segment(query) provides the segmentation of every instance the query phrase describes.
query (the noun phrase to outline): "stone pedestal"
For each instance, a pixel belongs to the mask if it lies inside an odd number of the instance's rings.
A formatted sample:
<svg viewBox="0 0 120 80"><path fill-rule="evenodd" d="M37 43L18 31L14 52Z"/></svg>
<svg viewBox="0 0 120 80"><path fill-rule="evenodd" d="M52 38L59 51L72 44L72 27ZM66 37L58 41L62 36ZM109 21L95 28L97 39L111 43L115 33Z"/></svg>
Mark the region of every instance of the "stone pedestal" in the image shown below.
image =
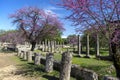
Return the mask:
<svg viewBox="0 0 120 80"><path fill-rule="evenodd" d="M35 53L35 57L34 64L36 65L40 65L41 54L39 53Z"/></svg>
<svg viewBox="0 0 120 80"><path fill-rule="evenodd" d="M23 59L26 60L27 60L27 51L24 51L23 54Z"/></svg>
<svg viewBox="0 0 120 80"><path fill-rule="evenodd" d="M45 44L43 40L42 45L42 51L45 51Z"/></svg>
<svg viewBox="0 0 120 80"><path fill-rule="evenodd" d="M28 62L32 62L32 51L29 51L27 54L27 58Z"/></svg>
<svg viewBox="0 0 120 80"><path fill-rule="evenodd" d="M49 53L51 49L50 46L50 41L48 41L48 51Z"/></svg>
<svg viewBox="0 0 120 80"><path fill-rule="evenodd" d="M23 58L23 51L21 51L20 56L20 58Z"/></svg>
<svg viewBox="0 0 120 80"><path fill-rule="evenodd" d="M70 80L70 74L71 70L72 58L72 54L68 52L66 52L62 54L61 68L60 72L60 76L59 80Z"/></svg>
<svg viewBox="0 0 120 80"><path fill-rule="evenodd" d="M53 61L54 61L53 57L53 53L49 53L47 54L46 55L46 60L45 71L48 72L52 72L53 70Z"/></svg>
<svg viewBox="0 0 120 80"><path fill-rule="evenodd" d="M18 51L17 56L20 57L21 51L19 48Z"/></svg>

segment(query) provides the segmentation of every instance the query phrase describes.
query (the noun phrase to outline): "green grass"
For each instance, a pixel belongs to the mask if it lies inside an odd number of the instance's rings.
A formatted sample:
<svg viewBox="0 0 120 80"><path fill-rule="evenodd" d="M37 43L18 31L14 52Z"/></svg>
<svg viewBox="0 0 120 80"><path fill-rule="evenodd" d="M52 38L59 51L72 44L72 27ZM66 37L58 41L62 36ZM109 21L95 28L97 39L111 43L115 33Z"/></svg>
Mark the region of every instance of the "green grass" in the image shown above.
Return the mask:
<svg viewBox="0 0 120 80"><path fill-rule="evenodd" d="M32 61L32 63L28 63L28 62L18 58L17 56L13 57L12 56L12 60L16 62L20 71L19 73L23 73L21 74L24 75L28 77L36 77L37 79L38 80L58 80L59 78L59 72L55 70L53 72L49 73L44 72L44 70L45 66L41 64L42 65L34 65ZM70 80L77 80L74 78L72 76Z"/></svg>
<svg viewBox="0 0 120 80"><path fill-rule="evenodd" d="M76 64L82 67L82 68L86 68L90 70L92 70L97 73L100 77L100 80L103 76L107 75L114 76L116 75L115 72L114 68L111 69L111 67L113 64L113 63L109 61L99 60L95 58L96 57L92 55L91 58L81 58L76 56L76 55L75 53L72 59L72 63L75 64ZM55 54L54 55L54 59L60 61L62 56L60 56L62 55L57 53ZM83 54L82 56L84 56Z"/></svg>
<svg viewBox="0 0 120 80"><path fill-rule="evenodd" d="M99 60L93 58L87 59L88 58L83 58L73 57L73 61L72 59L73 64L76 64L81 66L81 67L89 69L95 71L98 75L103 77L105 75L110 75L115 76L115 71L116 70L112 69L111 70L112 62L107 61Z"/></svg>
<svg viewBox="0 0 120 80"><path fill-rule="evenodd" d="M112 62L108 61L99 60L95 58L95 55L92 55L95 53L92 54L90 59L86 58L84 58L76 57L77 54L74 54L73 56L72 63L75 64L76 64L84 68L88 68L87 69L95 71L100 77L100 79L105 75L115 76L115 70L113 68L111 69L112 64L113 66ZM100 49L100 53L103 57L104 56L108 55L108 50L106 49ZM62 56L61 55L60 53L54 53L54 59L60 61ZM39 52L44 56L47 54L45 52L37 51L35 52ZM66 49L62 49L65 51L66 51ZM84 56L85 56L85 54L81 55ZM90 51L93 52L95 51ZM92 50L94 50L93 48ZM54 71L53 73L55 73Z"/></svg>

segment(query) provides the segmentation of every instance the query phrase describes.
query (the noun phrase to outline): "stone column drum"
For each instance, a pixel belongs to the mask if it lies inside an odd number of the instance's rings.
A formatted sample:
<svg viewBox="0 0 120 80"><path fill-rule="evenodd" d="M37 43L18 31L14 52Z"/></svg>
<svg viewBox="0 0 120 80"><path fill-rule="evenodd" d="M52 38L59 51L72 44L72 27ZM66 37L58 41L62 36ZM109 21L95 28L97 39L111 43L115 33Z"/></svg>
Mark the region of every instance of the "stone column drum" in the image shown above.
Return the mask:
<svg viewBox="0 0 120 80"><path fill-rule="evenodd" d="M23 52L25 51L21 51L20 58L23 58Z"/></svg>
<svg viewBox="0 0 120 80"><path fill-rule="evenodd" d="M21 51L19 48L18 51L17 56L20 57Z"/></svg>
<svg viewBox="0 0 120 80"><path fill-rule="evenodd" d="M24 51L23 55L23 59L26 60L27 60L27 51Z"/></svg>
<svg viewBox="0 0 120 80"><path fill-rule="evenodd" d="M34 64L36 65L40 65L41 54L39 53L35 53L35 57Z"/></svg>
<svg viewBox="0 0 120 80"><path fill-rule="evenodd" d="M61 68L60 72L60 76L59 80L70 80L70 75L72 62L72 54L68 52L64 52L62 55Z"/></svg>
<svg viewBox="0 0 120 80"><path fill-rule="evenodd" d="M32 62L32 51L28 51L27 56L27 60L28 62Z"/></svg>
<svg viewBox="0 0 120 80"><path fill-rule="evenodd" d="M53 57L53 53L47 53L46 56L46 60L45 71L48 72L52 72L53 70L53 61L54 61Z"/></svg>

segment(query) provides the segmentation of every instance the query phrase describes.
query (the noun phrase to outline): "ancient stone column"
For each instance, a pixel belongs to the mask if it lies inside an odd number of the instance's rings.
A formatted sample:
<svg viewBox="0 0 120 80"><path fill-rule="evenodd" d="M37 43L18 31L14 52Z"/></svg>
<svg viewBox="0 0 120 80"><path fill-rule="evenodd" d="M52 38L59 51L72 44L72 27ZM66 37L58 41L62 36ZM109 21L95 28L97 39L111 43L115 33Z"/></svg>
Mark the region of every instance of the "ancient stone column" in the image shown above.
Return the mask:
<svg viewBox="0 0 120 80"><path fill-rule="evenodd" d="M27 51L24 51L23 54L23 59L26 60L27 60Z"/></svg>
<svg viewBox="0 0 120 80"><path fill-rule="evenodd" d="M64 40L62 43L62 48L64 48Z"/></svg>
<svg viewBox="0 0 120 80"><path fill-rule="evenodd" d="M54 51L54 42L52 41L50 41L50 46L52 54Z"/></svg>
<svg viewBox="0 0 120 80"><path fill-rule="evenodd" d="M81 58L81 42L80 35L78 35L78 54Z"/></svg>
<svg viewBox="0 0 120 80"><path fill-rule="evenodd" d="M62 55L62 42L61 41L59 47L59 51Z"/></svg>
<svg viewBox="0 0 120 80"><path fill-rule="evenodd" d="M17 56L20 57L21 51L19 48L18 51Z"/></svg>
<svg viewBox="0 0 120 80"><path fill-rule="evenodd" d="M87 34L87 40L86 51L86 57L89 58L90 58L89 51L90 53L89 44L89 34Z"/></svg>
<svg viewBox="0 0 120 80"><path fill-rule="evenodd" d="M97 33L96 38L96 56L99 56L99 35Z"/></svg>
<svg viewBox="0 0 120 80"><path fill-rule="evenodd" d="M72 62L72 54L68 52L64 52L62 55L61 68L60 72L60 76L59 80L70 80L70 75Z"/></svg>
<svg viewBox="0 0 120 80"><path fill-rule="evenodd" d="M39 53L35 53L35 57L34 64L36 65L40 65L41 54Z"/></svg>
<svg viewBox="0 0 120 80"><path fill-rule="evenodd" d="M53 53L47 53L46 56L46 60L45 71L48 72L52 72L53 70L53 61L54 61L53 57Z"/></svg>
<svg viewBox="0 0 120 80"><path fill-rule="evenodd" d="M42 41L42 51L44 52L45 43L46 42Z"/></svg>
<svg viewBox="0 0 120 80"><path fill-rule="evenodd" d="M52 51L51 50L50 45L50 41L48 41L48 52Z"/></svg>
<svg viewBox="0 0 120 80"><path fill-rule="evenodd" d="M56 41L54 41L54 52L56 52Z"/></svg>
<svg viewBox="0 0 120 80"><path fill-rule="evenodd" d="M45 40L44 50L46 53L47 49L47 40Z"/></svg>
<svg viewBox="0 0 120 80"><path fill-rule="evenodd" d="M24 55L23 51L21 51L20 58L23 58L23 53Z"/></svg>
<svg viewBox="0 0 120 80"><path fill-rule="evenodd" d="M27 54L27 58L28 62L32 62L32 51L29 51Z"/></svg>
<svg viewBox="0 0 120 80"><path fill-rule="evenodd" d="M53 50L55 50L54 47L55 45L53 40L52 43L52 53L56 52Z"/></svg>
<svg viewBox="0 0 120 80"><path fill-rule="evenodd" d="M58 40L57 44L58 48L58 52L60 52L60 42Z"/></svg>

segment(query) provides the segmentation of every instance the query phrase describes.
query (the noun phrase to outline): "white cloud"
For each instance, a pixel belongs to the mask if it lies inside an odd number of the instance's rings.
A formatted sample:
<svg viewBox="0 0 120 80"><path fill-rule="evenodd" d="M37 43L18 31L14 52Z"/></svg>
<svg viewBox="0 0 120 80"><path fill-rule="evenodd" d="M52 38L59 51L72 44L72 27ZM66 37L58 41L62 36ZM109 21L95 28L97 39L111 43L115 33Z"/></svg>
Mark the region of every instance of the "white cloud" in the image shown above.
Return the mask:
<svg viewBox="0 0 120 80"><path fill-rule="evenodd" d="M59 13L55 13L61 10L63 9L61 8L60 8L52 6L47 6L49 7L44 8L45 12L54 14L59 17L62 18L63 18L64 14Z"/></svg>
<svg viewBox="0 0 120 80"><path fill-rule="evenodd" d="M49 14L50 13L55 15L56 16L60 18L64 18L64 14L57 13L52 10L48 9L44 9L45 12Z"/></svg>
<svg viewBox="0 0 120 80"><path fill-rule="evenodd" d="M62 8L54 7L55 6L50 6L45 9L52 10L62 10Z"/></svg>
<svg viewBox="0 0 120 80"><path fill-rule="evenodd" d="M44 8L45 13L49 15L49 14L53 14L54 16L58 16L56 13L51 10L45 9Z"/></svg>
<svg viewBox="0 0 120 80"><path fill-rule="evenodd" d="M45 12L48 13L56 14L56 13L49 9L44 9Z"/></svg>
<svg viewBox="0 0 120 80"><path fill-rule="evenodd" d="M67 38L68 37L64 35L60 36L63 38Z"/></svg>

